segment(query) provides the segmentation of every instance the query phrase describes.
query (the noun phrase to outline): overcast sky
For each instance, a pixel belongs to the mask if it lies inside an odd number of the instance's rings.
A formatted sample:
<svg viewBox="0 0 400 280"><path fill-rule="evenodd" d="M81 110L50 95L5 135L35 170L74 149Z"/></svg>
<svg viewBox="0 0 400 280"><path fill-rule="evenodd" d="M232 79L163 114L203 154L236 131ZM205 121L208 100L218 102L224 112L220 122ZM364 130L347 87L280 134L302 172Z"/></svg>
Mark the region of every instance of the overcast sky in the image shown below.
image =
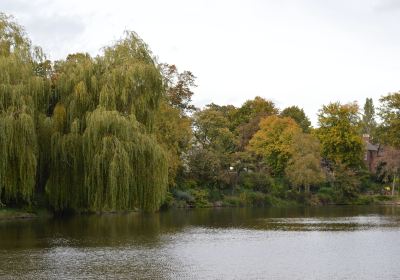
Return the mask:
<svg viewBox="0 0 400 280"><path fill-rule="evenodd" d="M321 106L332 101L350 102L357 101L362 106L366 97L373 97L376 105L380 96L400 89L400 1L396 0L233 0L168 0L127 1L119 0L52 0L0 0L0 11L13 15L20 24L24 26L34 44L41 46L51 59L61 59L74 52L88 52L94 56L101 51L101 47L112 43L121 37L124 30L135 30L149 45L159 61L177 65L180 70L191 70L197 77L197 87L193 100L198 107L210 103L238 105L258 95L272 100L282 109L291 105L297 105L303 108L316 125L316 115Z"/></svg>

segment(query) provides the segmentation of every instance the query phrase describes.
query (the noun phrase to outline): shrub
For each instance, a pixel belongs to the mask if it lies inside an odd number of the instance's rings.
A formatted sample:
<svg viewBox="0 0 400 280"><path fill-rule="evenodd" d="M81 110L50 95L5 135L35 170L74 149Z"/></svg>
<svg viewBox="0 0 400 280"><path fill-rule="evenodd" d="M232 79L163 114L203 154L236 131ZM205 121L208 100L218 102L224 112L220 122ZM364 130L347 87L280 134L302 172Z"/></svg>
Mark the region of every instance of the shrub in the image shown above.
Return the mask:
<svg viewBox="0 0 400 280"><path fill-rule="evenodd" d="M213 188L209 190L209 200L213 202L222 200L223 196L222 197L221 191L215 188Z"/></svg>
<svg viewBox="0 0 400 280"><path fill-rule="evenodd" d="M186 180L181 180L183 181L179 183L179 189L184 190L188 190L197 188L197 181L196 181L192 179L188 179Z"/></svg>
<svg viewBox="0 0 400 280"><path fill-rule="evenodd" d="M246 205L261 207L261 206L265 206L265 194L258 192L246 191L242 193L241 192L240 197L242 201L245 201Z"/></svg>
<svg viewBox="0 0 400 280"><path fill-rule="evenodd" d="M225 196L223 200L223 206L236 207L240 207L245 206L246 203L245 202L241 197L235 196Z"/></svg>
<svg viewBox="0 0 400 280"><path fill-rule="evenodd" d="M194 189L190 190L190 193L193 198L194 205L193 206L197 208L210 207L211 205L208 200L208 196L209 196L208 190L204 189Z"/></svg>
<svg viewBox="0 0 400 280"><path fill-rule="evenodd" d="M369 205L374 203L375 201L374 202L374 197L370 196L359 196L354 202L354 204L359 205Z"/></svg>
<svg viewBox="0 0 400 280"><path fill-rule="evenodd" d="M390 201L394 198L393 197L385 195L378 195L374 198L376 198L376 200L381 201Z"/></svg>
<svg viewBox="0 0 400 280"><path fill-rule="evenodd" d="M245 173L240 176L239 181L239 185L244 188L250 190L262 192L267 193L272 191L274 183L272 178L268 175L264 173L261 173L255 172L253 173Z"/></svg>
<svg viewBox="0 0 400 280"><path fill-rule="evenodd" d="M321 203L324 204L328 204L332 203L335 199L335 193L332 187L323 187L322 188L321 187L316 195Z"/></svg>
<svg viewBox="0 0 400 280"><path fill-rule="evenodd" d="M161 209L168 209L173 207L175 203L175 200L172 193L171 192L167 192L166 195L165 199L161 207Z"/></svg>

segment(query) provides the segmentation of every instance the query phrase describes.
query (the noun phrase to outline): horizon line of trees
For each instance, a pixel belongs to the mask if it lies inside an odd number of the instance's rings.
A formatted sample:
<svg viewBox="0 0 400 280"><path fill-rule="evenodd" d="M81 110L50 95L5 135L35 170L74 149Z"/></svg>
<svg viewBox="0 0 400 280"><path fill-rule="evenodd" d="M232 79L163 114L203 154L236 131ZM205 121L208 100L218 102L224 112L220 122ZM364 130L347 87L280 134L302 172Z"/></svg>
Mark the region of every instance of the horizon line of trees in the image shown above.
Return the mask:
<svg viewBox="0 0 400 280"><path fill-rule="evenodd" d="M367 98L362 112L356 103L343 104L336 102L322 106L318 115L318 128L313 128L303 109L293 105L280 111L272 101L259 97L247 101L241 106L209 104L202 109L196 108L191 102L196 77L189 71L179 72L176 66L158 63L147 45L133 32L126 32L124 37L95 57L83 53L69 54L65 60L50 62L39 47L33 46L23 29L10 17L0 13L0 205L37 205L49 207L55 211L97 211L139 209L146 211L154 211L171 198L188 201L194 199L201 205L209 201L218 201L234 195L251 194L251 200L269 195L284 200L319 192L321 201L329 194L336 201L346 201L356 198L359 193L373 190L373 184L392 182L392 194L399 177L400 165L400 92L391 93L382 97L377 113L371 98ZM371 142L383 145L385 152L375 162L376 172L370 173L365 164L366 145L362 138L363 133L371 135Z"/></svg>

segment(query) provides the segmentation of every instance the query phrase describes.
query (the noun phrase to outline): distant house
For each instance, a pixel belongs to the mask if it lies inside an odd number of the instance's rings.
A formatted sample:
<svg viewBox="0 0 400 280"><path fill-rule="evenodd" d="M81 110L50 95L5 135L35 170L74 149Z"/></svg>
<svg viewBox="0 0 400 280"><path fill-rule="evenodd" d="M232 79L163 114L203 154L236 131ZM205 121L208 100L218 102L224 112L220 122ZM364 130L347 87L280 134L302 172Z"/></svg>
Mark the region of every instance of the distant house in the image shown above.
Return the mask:
<svg viewBox="0 0 400 280"><path fill-rule="evenodd" d="M375 172L376 162L377 158L381 155L379 154L382 153L382 149L380 145L376 145L371 143L370 140L370 136L367 134L363 134L363 138L365 145L365 155L364 160L370 172Z"/></svg>

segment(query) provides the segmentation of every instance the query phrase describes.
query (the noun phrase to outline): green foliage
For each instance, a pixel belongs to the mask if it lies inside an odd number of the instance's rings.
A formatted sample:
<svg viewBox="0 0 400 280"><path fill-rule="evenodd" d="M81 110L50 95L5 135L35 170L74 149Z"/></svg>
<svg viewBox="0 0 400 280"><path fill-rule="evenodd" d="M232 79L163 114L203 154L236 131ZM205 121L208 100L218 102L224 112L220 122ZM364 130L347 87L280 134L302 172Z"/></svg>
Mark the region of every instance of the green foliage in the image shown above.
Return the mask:
<svg viewBox="0 0 400 280"><path fill-rule="evenodd" d="M363 134L373 135L375 132L377 124L375 118L375 109L372 98L367 98L364 107L362 118L362 130Z"/></svg>
<svg viewBox="0 0 400 280"><path fill-rule="evenodd" d="M209 196L208 190L204 189L192 189L191 191L190 189L190 193L193 198L193 206L197 208L210 207L211 205L209 202L208 198Z"/></svg>
<svg viewBox="0 0 400 280"><path fill-rule="evenodd" d="M360 135L358 106L355 104L347 104L343 105L337 102L338 103L331 103L323 106L318 115L320 127L317 129L316 134L321 144L322 152L322 156L334 163L342 163L350 167L358 168L363 165L364 144Z"/></svg>
<svg viewBox="0 0 400 280"><path fill-rule="evenodd" d="M336 198L335 192L333 188L331 187L320 187L317 193L318 200L319 200L321 204L329 204L333 203Z"/></svg>
<svg viewBox="0 0 400 280"><path fill-rule="evenodd" d="M10 114L4 113L0 115L0 131L3 131L0 135L0 150L1 154L0 165L0 194L4 191L3 195L7 201L14 200L18 201L20 199L29 203L33 197L35 184L37 161L38 151L36 133L33 119L28 113Z"/></svg>
<svg viewBox="0 0 400 280"><path fill-rule="evenodd" d="M244 197L232 196L225 196L223 200L223 204L224 206L233 207L242 207L246 205L246 200L245 202Z"/></svg>
<svg viewBox="0 0 400 280"><path fill-rule="evenodd" d="M173 208L175 205L175 201L174 197L172 193L168 191L165 196L164 202L163 203L160 208L161 210Z"/></svg>
<svg viewBox="0 0 400 280"><path fill-rule="evenodd" d="M217 110L211 107L205 109L194 114L194 123L195 129L194 131L196 139L203 147L209 148L221 153L228 152L233 152L235 148L235 137L233 133L229 130L229 120L222 112Z"/></svg>
<svg viewBox="0 0 400 280"><path fill-rule="evenodd" d="M357 198L361 185L361 181L358 173L354 170L349 168L343 164L337 164L334 168L333 182L333 186L335 193L336 201L342 203L347 203Z"/></svg>
<svg viewBox="0 0 400 280"><path fill-rule="evenodd" d="M79 131L77 123L75 123L75 128L70 134L63 135L59 132L54 133L51 137L51 151L49 168L50 174L46 186L46 191L50 204L55 210L72 209L85 209L87 193L85 192L84 185L84 158L82 148L82 136L77 132Z"/></svg>
<svg viewBox="0 0 400 280"><path fill-rule="evenodd" d="M219 179L220 175L223 171L221 160L217 154L213 151L209 150L199 147L199 148L191 150L189 157L190 176L195 180L201 184L206 185L213 186L219 183Z"/></svg>
<svg viewBox="0 0 400 280"><path fill-rule="evenodd" d="M291 157L285 170L286 175L290 182L293 186L299 188L303 187L306 192L310 192L310 186L316 185L323 182L325 178L321 165L320 147L319 142L313 135L301 133L294 136L293 143L291 150L292 157Z"/></svg>
<svg viewBox="0 0 400 280"><path fill-rule="evenodd" d="M363 168L364 144L361 137L362 133L374 134L374 140L385 144L383 153L377 162L377 178L386 182L391 181L393 195L399 176L400 93L393 93L381 98L379 113L382 122L376 129L375 111L372 99L367 99L361 121L358 105L334 103L324 106L319 113L319 128L311 132L311 124L303 109L293 105L280 112L272 101L259 97L247 101L240 107L229 105L222 106L211 103L202 110L197 110L191 103L196 78L190 71L178 72L176 65L158 64L146 44L134 32L127 32L122 39L107 47L96 58L84 53L71 54L64 60L53 62L47 60L41 49L32 45L22 28L10 17L0 14L0 204L29 205L48 203L53 210L101 211L135 209L155 212L161 205L183 207L209 207L211 202L232 206L280 206L295 203L311 204L328 203L371 203L379 199L359 196L362 192L379 192L380 187Z"/></svg>
<svg viewBox="0 0 400 280"><path fill-rule="evenodd" d="M354 204L359 205L369 205L375 203L375 201L374 197L370 196L359 196L354 202Z"/></svg>
<svg viewBox="0 0 400 280"><path fill-rule="evenodd" d="M235 122L237 127L239 124L248 123L252 119L256 118L258 116L264 117L278 114L278 110L273 102L258 96L251 100L246 101L236 112L235 115Z"/></svg>
<svg viewBox="0 0 400 280"><path fill-rule="evenodd" d="M41 53L40 49L32 46L30 41L26 36L23 29L9 17L0 13L0 132L0 200L2 196L6 201L14 201L30 203L33 198L36 179L36 171L38 163L38 147L36 125L40 114L46 110L47 102L46 96L49 91L49 83L41 77L36 75L35 69L41 58L36 55Z"/></svg>
<svg viewBox="0 0 400 280"><path fill-rule="evenodd" d="M269 193L273 191L274 182L272 178L267 174L263 172L253 172L249 173L246 172L242 173L239 179L239 185L244 188L250 190L258 191L266 193Z"/></svg>
<svg viewBox="0 0 400 280"><path fill-rule="evenodd" d="M58 211L67 208L96 210L114 210L139 208L148 211L157 210L164 198L166 191L168 174L167 157L164 151L150 133L153 131L155 116L163 90L162 77L154 62L146 44L135 33L127 33L125 38L113 45L104 49L104 55L93 59L86 54L70 55L67 60L57 62L54 81L58 103L55 107L52 117L56 133L52 137L52 156L49 180L46 187L51 205Z"/></svg>
<svg viewBox="0 0 400 280"><path fill-rule="evenodd" d="M242 197L242 198L246 203L248 205L259 207L266 206L266 195L263 193L259 192L245 191L247 192L243 192L240 197Z"/></svg>
<svg viewBox="0 0 400 280"><path fill-rule="evenodd" d="M380 100L381 104L378 114L382 120L382 124L380 125L379 132L379 140L384 143L398 148L400 145L400 93L396 92L397 93L392 93L382 97Z"/></svg>
<svg viewBox="0 0 400 280"><path fill-rule="evenodd" d="M304 110L299 108L298 106L292 106L284 109L280 114L280 116L285 117L289 117L296 121L297 124L302 128L303 132L308 133L310 132L311 127L311 123L309 119L304 112Z"/></svg>
<svg viewBox="0 0 400 280"><path fill-rule="evenodd" d="M15 22L12 17L6 15L0 12L0 56L7 57L15 55L19 58L31 59L31 42L28 40L22 27Z"/></svg>
<svg viewBox="0 0 400 280"><path fill-rule="evenodd" d="M100 83L101 87L100 92L100 105L109 110L116 110L125 115L134 114L138 122L146 127L147 131L152 131L154 123L154 118L163 93L163 80L159 70L155 63L151 53L147 45L133 32L127 32L125 37L112 46L105 48L104 52L104 56L97 58L99 65L104 72Z"/></svg>
<svg viewBox="0 0 400 280"><path fill-rule="evenodd" d="M385 195L377 195L376 197L375 195L375 200L380 201L389 201L393 200L393 197Z"/></svg>
<svg viewBox="0 0 400 280"><path fill-rule="evenodd" d="M285 179L281 178L272 177L272 176L265 172L244 172L240 175L239 182L239 186L246 191L252 191L259 192L273 196L278 197L284 197L284 193L289 187Z"/></svg>
<svg viewBox="0 0 400 280"><path fill-rule="evenodd" d="M232 112L232 116L230 121L238 138L238 147L240 151L244 150L256 132L260 129L259 124L262 118L278 114L278 110L273 102L257 96L253 100L249 100L244 103L241 107L236 110Z"/></svg>
<svg viewBox="0 0 400 280"><path fill-rule="evenodd" d="M101 56L92 59L88 54L70 54L66 60L54 62L54 69L39 48L32 47L22 28L1 13L0 18L0 130L0 196L7 200L31 202L35 191L46 191L50 205L56 210L72 209L87 210L142 209L148 211L157 210L165 196L168 177L167 155L153 135L154 122L164 90L163 78L146 44L134 33L126 33L125 38L106 48Z"/></svg>
<svg viewBox="0 0 400 280"><path fill-rule="evenodd" d="M275 116L271 116L260 120L260 129L249 142L248 150L262 157L267 163L271 169L272 173L277 176L282 175L291 156L291 148L293 141L293 137L297 134L301 133L301 130L292 118L282 118Z"/></svg>
<svg viewBox="0 0 400 280"><path fill-rule="evenodd" d="M185 178L185 180L182 180L177 187L177 189L186 190L187 190L199 187L198 186L198 182L197 180Z"/></svg>
<svg viewBox="0 0 400 280"><path fill-rule="evenodd" d="M155 118L155 132L157 140L167 153L168 163L168 172L169 186L174 188L177 184L178 177L185 169L184 162L184 158L187 154L189 150L192 138L191 119L185 115L181 113L180 109L175 108L169 105L165 102L161 102L159 112Z"/></svg>
<svg viewBox="0 0 400 280"><path fill-rule="evenodd" d="M232 163L232 156L236 147L236 138L233 132L229 131L229 121L224 111L220 108L211 104L205 109L194 114L193 118L195 142L190 151L188 156L189 162L189 169L190 177L200 182L200 185L222 188L230 183L232 178L230 171L230 167Z"/></svg>
<svg viewBox="0 0 400 280"><path fill-rule="evenodd" d="M248 191L249 190L241 192L238 196L225 196L223 200L223 205L229 207L242 207L246 206L253 207L286 207L293 206L297 205L297 202L293 201L284 200L272 195L260 192Z"/></svg>

